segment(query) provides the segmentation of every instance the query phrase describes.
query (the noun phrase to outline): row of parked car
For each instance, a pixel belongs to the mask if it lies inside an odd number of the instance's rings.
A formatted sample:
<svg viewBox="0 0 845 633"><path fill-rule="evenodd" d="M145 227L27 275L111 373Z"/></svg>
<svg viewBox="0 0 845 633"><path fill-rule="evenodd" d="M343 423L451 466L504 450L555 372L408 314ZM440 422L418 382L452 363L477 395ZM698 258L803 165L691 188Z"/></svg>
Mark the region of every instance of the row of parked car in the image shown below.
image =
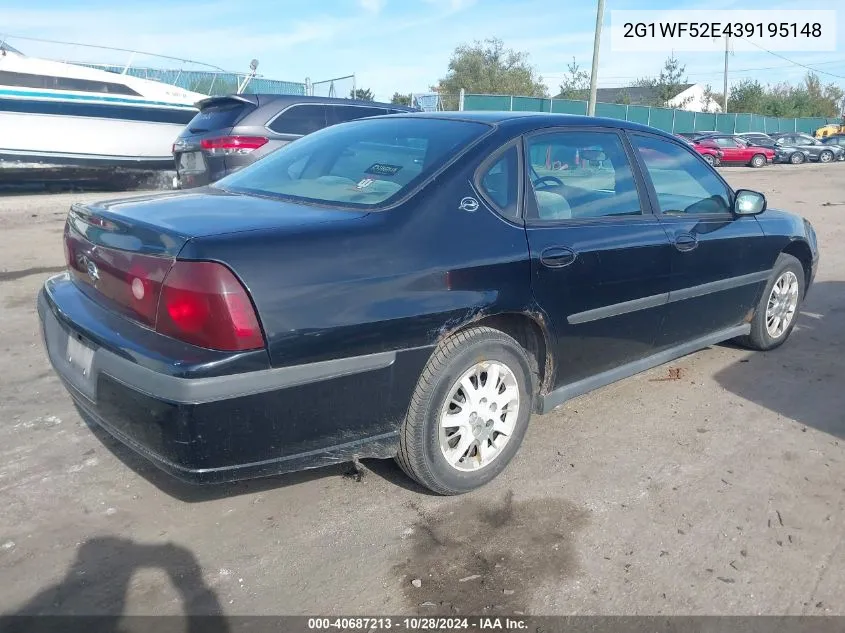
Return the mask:
<svg viewBox="0 0 845 633"><path fill-rule="evenodd" d="M338 123L366 117L413 111L417 108L384 103L332 98L279 95L230 95L208 98L197 104L200 111L186 127L172 146L177 175L174 181L175 188L190 188L209 184L256 161L297 138ZM798 164L808 161L829 162L845 159L845 134L833 134L820 141L809 135L800 133L765 134L759 133L725 134L714 131L699 131L676 135L689 143L712 165L739 164L757 167L780 162Z"/></svg>
<svg viewBox="0 0 845 633"><path fill-rule="evenodd" d="M689 143L710 165L748 165L754 167L762 167L770 163L779 163L800 164L810 161L826 163L845 159L845 134L830 135L821 140L804 133L784 133L768 134L757 132L727 134L714 131L700 131L676 134Z"/></svg>

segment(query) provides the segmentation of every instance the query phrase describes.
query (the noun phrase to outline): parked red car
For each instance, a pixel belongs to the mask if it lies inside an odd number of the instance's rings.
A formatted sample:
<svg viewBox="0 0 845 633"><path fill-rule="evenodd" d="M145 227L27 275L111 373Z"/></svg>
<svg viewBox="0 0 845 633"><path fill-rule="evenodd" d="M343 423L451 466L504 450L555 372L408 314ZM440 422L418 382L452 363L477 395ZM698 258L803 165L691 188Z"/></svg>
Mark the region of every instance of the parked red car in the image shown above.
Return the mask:
<svg viewBox="0 0 845 633"><path fill-rule="evenodd" d="M775 154L775 149L754 145L730 135L713 135L693 141L696 147L716 149L722 151L721 163L726 164L740 164L755 167L762 167L773 162Z"/></svg>
<svg viewBox="0 0 845 633"><path fill-rule="evenodd" d="M706 160L711 166L717 166L721 163L722 157L722 151L717 147L701 145L687 136L682 134L676 134L677 137L688 144Z"/></svg>

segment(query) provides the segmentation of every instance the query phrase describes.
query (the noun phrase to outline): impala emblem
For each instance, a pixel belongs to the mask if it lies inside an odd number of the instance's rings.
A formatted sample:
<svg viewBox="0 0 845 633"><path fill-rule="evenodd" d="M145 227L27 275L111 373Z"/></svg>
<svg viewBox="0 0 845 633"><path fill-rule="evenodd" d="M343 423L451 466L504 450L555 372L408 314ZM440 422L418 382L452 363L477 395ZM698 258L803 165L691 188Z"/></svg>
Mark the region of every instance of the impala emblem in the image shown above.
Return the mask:
<svg viewBox="0 0 845 633"><path fill-rule="evenodd" d="M474 212L478 209L479 205L478 200L472 197L467 196L467 197L462 198L459 204L459 209L468 212Z"/></svg>

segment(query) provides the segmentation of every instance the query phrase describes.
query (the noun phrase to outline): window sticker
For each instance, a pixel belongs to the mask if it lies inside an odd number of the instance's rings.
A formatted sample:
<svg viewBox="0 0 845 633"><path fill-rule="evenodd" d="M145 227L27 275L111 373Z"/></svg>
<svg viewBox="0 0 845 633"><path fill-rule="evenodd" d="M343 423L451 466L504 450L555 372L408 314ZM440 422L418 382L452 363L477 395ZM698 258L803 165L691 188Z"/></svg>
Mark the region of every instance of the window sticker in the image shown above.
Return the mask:
<svg viewBox="0 0 845 633"><path fill-rule="evenodd" d="M375 163L367 168L364 173L381 176L394 176L403 168L400 166L381 163Z"/></svg>

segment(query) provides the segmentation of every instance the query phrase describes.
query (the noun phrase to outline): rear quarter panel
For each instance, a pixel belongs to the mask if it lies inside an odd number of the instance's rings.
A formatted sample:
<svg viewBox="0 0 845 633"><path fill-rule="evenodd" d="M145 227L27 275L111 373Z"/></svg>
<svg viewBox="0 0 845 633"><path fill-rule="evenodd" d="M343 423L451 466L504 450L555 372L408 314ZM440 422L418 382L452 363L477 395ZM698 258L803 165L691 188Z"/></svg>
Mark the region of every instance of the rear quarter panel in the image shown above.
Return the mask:
<svg viewBox="0 0 845 633"><path fill-rule="evenodd" d="M247 286L256 305L266 335L272 365L284 366L379 352L431 346L449 330L480 316L524 310L531 304L529 258L524 228L507 222L483 205L473 213L458 209L463 196L476 196L469 179L481 157L477 154L459 162L401 206L344 221L279 230L262 230L191 240L180 258L219 260L231 266Z"/></svg>

